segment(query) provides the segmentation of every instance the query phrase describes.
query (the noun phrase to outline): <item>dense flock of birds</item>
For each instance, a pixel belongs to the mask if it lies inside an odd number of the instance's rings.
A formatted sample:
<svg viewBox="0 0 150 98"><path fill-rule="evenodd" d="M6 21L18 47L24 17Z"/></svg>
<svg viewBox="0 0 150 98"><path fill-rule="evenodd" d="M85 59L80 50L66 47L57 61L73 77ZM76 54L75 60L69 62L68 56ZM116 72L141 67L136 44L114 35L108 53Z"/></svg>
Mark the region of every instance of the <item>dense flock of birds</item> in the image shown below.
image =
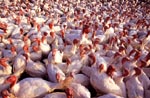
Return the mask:
<svg viewBox="0 0 150 98"><path fill-rule="evenodd" d="M117 2L117 0L113 0L110 2L105 2L98 0L9 0L2 0L0 6L0 98L150 98L150 5L143 3L139 4L135 1L129 2L129 0L123 2Z"/></svg>

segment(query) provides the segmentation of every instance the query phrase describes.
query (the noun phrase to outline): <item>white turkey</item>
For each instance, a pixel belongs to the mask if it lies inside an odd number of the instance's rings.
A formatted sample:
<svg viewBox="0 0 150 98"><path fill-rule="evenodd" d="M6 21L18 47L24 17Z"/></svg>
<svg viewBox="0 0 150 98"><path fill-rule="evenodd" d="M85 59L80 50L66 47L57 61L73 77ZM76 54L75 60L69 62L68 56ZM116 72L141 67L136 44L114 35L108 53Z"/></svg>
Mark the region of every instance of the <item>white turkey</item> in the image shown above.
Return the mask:
<svg viewBox="0 0 150 98"><path fill-rule="evenodd" d="M141 73L141 69L135 67L133 71L135 71L135 75L134 73L132 77L130 77L130 79L126 81L127 94L129 98L138 98L136 97L140 98L144 98L144 89L142 84L139 80L138 78Z"/></svg>
<svg viewBox="0 0 150 98"><path fill-rule="evenodd" d="M110 66L108 67L106 73L104 70L104 66L102 63L99 67L99 68L93 70L92 72L93 72L90 77L90 82L93 87L94 87L97 92L110 93L112 93L116 95L123 96L123 93L120 87L120 85L119 87L111 77L113 77L114 72L115 70L113 66ZM111 89L110 87L111 85Z"/></svg>
<svg viewBox="0 0 150 98"><path fill-rule="evenodd" d="M20 77L21 74L25 71L26 63L26 59L24 55L17 55L15 58L14 62L13 63L13 73L18 73L18 77Z"/></svg>
<svg viewBox="0 0 150 98"><path fill-rule="evenodd" d="M51 62L58 63L62 63L63 57L63 52L57 49L54 49L49 53L48 58L48 62L53 63Z"/></svg>
<svg viewBox="0 0 150 98"><path fill-rule="evenodd" d="M77 98L91 98L91 94L88 89L80 84L76 83L71 83L67 88L67 92L71 93L69 94L71 95L67 98L72 98L70 97Z"/></svg>
<svg viewBox="0 0 150 98"><path fill-rule="evenodd" d="M61 83L52 83L47 81L40 78L26 78L22 80L15 84L10 90L10 92L16 96L18 98L29 98L40 97L40 98L46 94L49 93L53 92L55 89L62 89L65 84L69 82L67 81L65 81Z"/></svg>
<svg viewBox="0 0 150 98"><path fill-rule="evenodd" d="M39 62L41 61L35 61L37 62L32 61L30 57L29 58L28 54L25 54L26 60L26 64L25 71L30 75L34 77L44 77L46 74L46 68L43 63Z"/></svg>
<svg viewBox="0 0 150 98"><path fill-rule="evenodd" d="M1 58L0 61L0 76L10 75L12 72L12 67L8 62L9 58Z"/></svg>
<svg viewBox="0 0 150 98"><path fill-rule="evenodd" d="M50 81L55 82L55 83L60 82L65 79L65 75L61 69L56 65L52 63L49 63L47 66L47 70L48 76Z"/></svg>

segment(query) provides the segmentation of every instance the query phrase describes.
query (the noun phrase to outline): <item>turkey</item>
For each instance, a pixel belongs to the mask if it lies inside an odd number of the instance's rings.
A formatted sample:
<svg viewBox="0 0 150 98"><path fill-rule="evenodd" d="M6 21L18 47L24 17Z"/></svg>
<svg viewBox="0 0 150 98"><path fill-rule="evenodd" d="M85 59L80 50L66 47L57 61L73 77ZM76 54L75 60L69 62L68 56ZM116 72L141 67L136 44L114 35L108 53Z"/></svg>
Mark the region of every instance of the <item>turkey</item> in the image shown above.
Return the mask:
<svg viewBox="0 0 150 98"><path fill-rule="evenodd" d="M15 58L17 54L15 46L11 46L10 49L2 49L2 56L5 58L9 58L9 61L14 61L14 57Z"/></svg>
<svg viewBox="0 0 150 98"><path fill-rule="evenodd" d="M12 72L12 67L8 62L9 58L1 58L0 61L0 76L10 75Z"/></svg>
<svg viewBox="0 0 150 98"><path fill-rule="evenodd" d="M26 78L22 80L15 84L10 90L11 93L15 95L15 97L20 98L33 98L38 97L42 98L45 94L53 92L55 89L62 89L65 84L69 82L67 81L60 83L52 83L47 81L40 78Z"/></svg>
<svg viewBox="0 0 150 98"><path fill-rule="evenodd" d="M100 92L107 93L112 93L119 96L123 96L123 93L120 87L120 85L119 87L111 77L113 77L114 72L115 70L113 66L112 68L111 64L107 69L107 71L104 71L104 66L102 63L97 69L93 69L92 73L93 72L90 77L90 82L93 87L94 87L97 92L102 93ZM111 89L110 87L111 85Z"/></svg>
<svg viewBox="0 0 150 98"><path fill-rule="evenodd" d="M89 90L80 84L76 83L72 83L67 87L66 91L67 89L66 93L71 93L69 97L67 98L72 98L70 97L77 98L91 98L91 94L90 94Z"/></svg>
<svg viewBox="0 0 150 98"><path fill-rule="evenodd" d="M75 72L71 72L70 75L71 76L73 77L73 82L76 83L80 84L84 86L88 87L90 83L90 81L89 77L85 76L87 75L81 74L75 74Z"/></svg>
<svg viewBox="0 0 150 98"><path fill-rule="evenodd" d="M13 73L18 73L18 77L25 71L26 63L26 59L24 55L17 55L15 58L13 65Z"/></svg>
<svg viewBox="0 0 150 98"><path fill-rule="evenodd" d="M61 69L56 65L51 63L50 62L47 66L47 70L48 76L50 81L55 82L55 83L60 82L65 79L65 75Z"/></svg>
<svg viewBox="0 0 150 98"><path fill-rule="evenodd" d="M54 49L49 53L48 58L48 62L53 63L51 62L56 63L62 63L63 57L63 52L62 52L57 49Z"/></svg>
<svg viewBox="0 0 150 98"><path fill-rule="evenodd" d="M76 54L76 53L78 49L78 45L79 41L76 39L73 40L73 45L66 45L63 50L64 54L63 56L64 58L68 58Z"/></svg>
<svg viewBox="0 0 150 98"><path fill-rule="evenodd" d="M30 75L36 77L44 77L46 74L46 68L43 63L39 62L41 61L35 61L37 62L32 61L30 57L29 58L28 54L25 54L26 60L26 64L25 71Z"/></svg>
<svg viewBox="0 0 150 98"><path fill-rule="evenodd" d="M138 98L136 97L140 98L144 98L144 89L142 84L139 80L138 78L141 73L141 69L135 67L134 69L135 73L135 75L134 73L132 77L130 77L130 79L126 81L126 86L128 94L127 92L127 94L129 98Z"/></svg>
<svg viewBox="0 0 150 98"><path fill-rule="evenodd" d="M2 91L13 87L17 81L17 77L15 75L12 75L8 76L0 77L0 93Z"/></svg>
<svg viewBox="0 0 150 98"><path fill-rule="evenodd" d="M30 56L31 60L36 61L38 61L42 59L42 52L39 47L40 46L34 45L33 44L32 49L30 53Z"/></svg>

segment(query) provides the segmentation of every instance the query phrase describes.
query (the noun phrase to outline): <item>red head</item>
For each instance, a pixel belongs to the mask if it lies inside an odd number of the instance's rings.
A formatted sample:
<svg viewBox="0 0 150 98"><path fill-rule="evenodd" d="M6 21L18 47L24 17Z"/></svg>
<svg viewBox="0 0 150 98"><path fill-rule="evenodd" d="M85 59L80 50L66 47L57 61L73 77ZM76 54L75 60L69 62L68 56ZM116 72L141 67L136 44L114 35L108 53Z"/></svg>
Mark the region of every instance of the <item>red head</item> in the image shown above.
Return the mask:
<svg viewBox="0 0 150 98"><path fill-rule="evenodd" d="M104 26L104 31L105 31L109 28L107 26Z"/></svg>
<svg viewBox="0 0 150 98"><path fill-rule="evenodd" d="M134 57L134 60L140 59L138 58L141 56L141 52L139 51L137 51Z"/></svg>
<svg viewBox="0 0 150 98"><path fill-rule="evenodd" d="M109 65L111 66L108 66L106 73L108 76L112 77L113 75L113 74L116 70L113 65Z"/></svg>
<svg viewBox="0 0 150 98"><path fill-rule="evenodd" d="M61 32L61 35L63 39L65 38L65 34L64 30L59 31Z"/></svg>
<svg viewBox="0 0 150 98"><path fill-rule="evenodd" d="M79 41L78 39L74 39L73 42L74 45L76 45L80 42Z"/></svg>
<svg viewBox="0 0 150 98"><path fill-rule="evenodd" d="M12 38L9 38L8 41L11 43L9 44L13 44Z"/></svg>
<svg viewBox="0 0 150 98"><path fill-rule="evenodd" d="M17 16L15 20L16 20L16 24L20 24L21 21L20 16Z"/></svg>
<svg viewBox="0 0 150 98"><path fill-rule="evenodd" d="M137 50L136 49L132 49L129 54L130 57L133 53L137 52Z"/></svg>
<svg viewBox="0 0 150 98"><path fill-rule="evenodd" d="M9 76L7 79L6 79L4 83L9 83L11 88L15 85L17 81L17 77L14 75Z"/></svg>
<svg viewBox="0 0 150 98"><path fill-rule="evenodd" d="M135 39L139 36L136 34L131 36L133 36L133 39Z"/></svg>
<svg viewBox="0 0 150 98"><path fill-rule="evenodd" d="M122 39L120 41L121 46L122 44L123 46L126 42Z"/></svg>
<svg viewBox="0 0 150 98"><path fill-rule="evenodd" d="M27 41L28 39L28 35L27 35L23 37L23 41Z"/></svg>
<svg viewBox="0 0 150 98"><path fill-rule="evenodd" d="M80 52L80 56L81 58L85 56L84 55L86 54L86 51L85 50L81 50Z"/></svg>
<svg viewBox="0 0 150 98"><path fill-rule="evenodd" d="M88 55L92 60L93 62L90 64L92 65L96 62L96 58L94 54L92 53Z"/></svg>
<svg viewBox="0 0 150 98"><path fill-rule="evenodd" d="M131 60L127 57L123 57L125 58L122 58L121 63L122 61L122 65L123 64L130 61Z"/></svg>
<svg viewBox="0 0 150 98"><path fill-rule="evenodd" d="M0 61L0 65L6 68L8 66L7 61L10 59L8 58L1 58Z"/></svg>
<svg viewBox="0 0 150 98"><path fill-rule="evenodd" d="M53 39L55 37L55 33L54 32L50 32L50 35Z"/></svg>
<svg viewBox="0 0 150 98"><path fill-rule="evenodd" d="M67 98L73 98L73 90L71 88L67 88L65 91L65 92L67 96Z"/></svg>
<svg viewBox="0 0 150 98"><path fill-rule="evenodd" d="M7 29L3 29L3 32L7 34Z"/></svg>
<svg viewBox="0 0 150 98"><path fill-rule="evenodd" d="M52 22L50 23L49 24L49 28L52 29L54 25L54 23Z"/></svg>
<svg viewBox="0 0 150 98"><path fill-rule="evenodd" d="M37 24L37 29L39 33L41 27L39 26L41 25Z"/></svg>
<svg viewBox="0 0 150 98"><path fill-rule="evenodd" d="M104 70L104 65L102 64L100 64L99 67L99 72L102 72L103 68Z"/></svg>
<svg viewBox="0 0 150 98"><path fill-rule="evenodd" d="M124 32L120 32L119 34L121 38L124 36L125 36L125 32L123 31Z"/></svg>
<svg viewBox="0 0 150 98"><path fill-rule="evenodd" d="M55 55L58 50L57 49L53 49L52 52L52 56L56 56Z"/></svg>
<svg viewBox="0 0 150 98"><path fill-rule="evenodd" d="M100 43L100 39L98 38L96 38L93 43L95 45Z"/></svg>
<svg viewBox="0 0 150 98"><path fill-rule="evenodd" d="M112 45L114 41L114 37L113 37L109 39L109 44Z"/></svg>
<svg viewBox="0 0 150 98"><path fill-rule="evenodd" d="M3 35L1 33L0 35L0 39L3 39Z"/></svg>
<svg viewBox="0 0 150 98"><path fill-rule="evenodd" d="M10 49L12 53L15 53L16 51L16 47L15 46L11 46L11 49Z"/></svg>
<svg viewBox="0 0 150 98"><path fill-rule="evenodd" d="M97 30L98 28L98 23L96 22L94 26L94 29Z"/></svg>
<svg viewBox="0 0 150 98"><path fill-rule="evenodd" d="M83 28L82 32L86 34L90 33L89 32L89 26L88 25L84 25Z"/></svg>
<svg viewBox="0 0 150 98"><path fill-rule="evenodd" d="M39 46L41 42L42 41L38 38L35 38L34 40Z"/></svg>
<svg viewBox="0 0 150 98"><path fill-rule="evenodd" d="M86 46L87 47L84 47L85 52L86 51L89 51L90 49L90 48Z"/></svg>
<svg viewBox="0 0 150 98"><path fill-rule="evenodd" d="M119 52L121 52L125 50L126 49L122 46L119 47Z"/></svg>
<svg viewBox="0 0 150 98"><path fill-rule="evenodd" d="M114 58L122 56L121 53L117 52L114 54Z"/></svg>
<svg viewBox="0 0 150 98"><path fill-rule="evenodd" d="M46 38L46 36L42 36L41 40L43 43Z"/></svg>
<svg viewBox="0 0 150 98"><path fill-rule="evenodd" d="M131 44L131 39L129 37L127 40L128 44Z"/></svg>
<svg viewBox="0 0 150 98"><path fill-rule="evenodd" d="M85 45L81 44L79 46L80 51L84 50L84 46Z"/></svg>
<svg viewBox="0 0 150 98"><path fill-rule="evenodd" d="M9 98L10 92L9 94L8 90L4 90L1 92L2 98Z"/></svg>
<svg viewBox="0 0 150 98"><path fill-rule="evenodd" d="M71 72L70 72L69 76L73 78L74 78L75 74L75 72L73 71Z"/></svg>
<svg viewBox="0 0 150 98"><path fill-rule="evenodd" d="M29 51L28 45L24 45L23 48L24 52L26 53L30 52Z"/></svg>
<svg viewBox="0 0 150 98"><path fill-rule="evenodd" d="M142 68L146 66L147 64L145 61L141 60L140 61L140 66L138 67Z"/></svg>
<svg viewBox="0 0 150 98"><path fill-rule="evenodd" d="M46 36L49 34L46 32L44 32L43 35Z"/></svg>
<svg viewBox="0 0 150 98"><path fill-rule="evenodd" d="M71 45L71 42L65 39L63 39L64 45L64 46L68 45Z"/></svg>
<svg viewBox="0 0 150 98"><path fill-rule="evenodd" d="M134 68L135 74L135 76L139 76L141 73L141 69L137 67Z"/></svg>
<svg viewBox="0 0 150 98"><path fill-rule="evenodd" d="M20 30L20 34L23 34L24 31L21 27Z"/></svg>
<svg viewBox="0 0 150 98"><path fill-rule="evenodd" d="M32 49L33 51L37 52L39 49L39 47L37 46L33 46Z"/></svg>
<svg viewBox="0 0 150 98"><path fill-rule="evenodd" d="M67 24L64 24L63 27L65 30L67 28Z"/></svg>
<svg viewBox="0 0 150 98"><path fill-rule="evenodd" d="M109 48L110 47L106 44L103 45L103 50L108 50Z"/></svg>
<svg viewBox="0 0 150 98"><path fill-rule="evenodd" d="M123 68L122 72L122 76L125 77L129 75L129 70L125 68Z"/></svg>

